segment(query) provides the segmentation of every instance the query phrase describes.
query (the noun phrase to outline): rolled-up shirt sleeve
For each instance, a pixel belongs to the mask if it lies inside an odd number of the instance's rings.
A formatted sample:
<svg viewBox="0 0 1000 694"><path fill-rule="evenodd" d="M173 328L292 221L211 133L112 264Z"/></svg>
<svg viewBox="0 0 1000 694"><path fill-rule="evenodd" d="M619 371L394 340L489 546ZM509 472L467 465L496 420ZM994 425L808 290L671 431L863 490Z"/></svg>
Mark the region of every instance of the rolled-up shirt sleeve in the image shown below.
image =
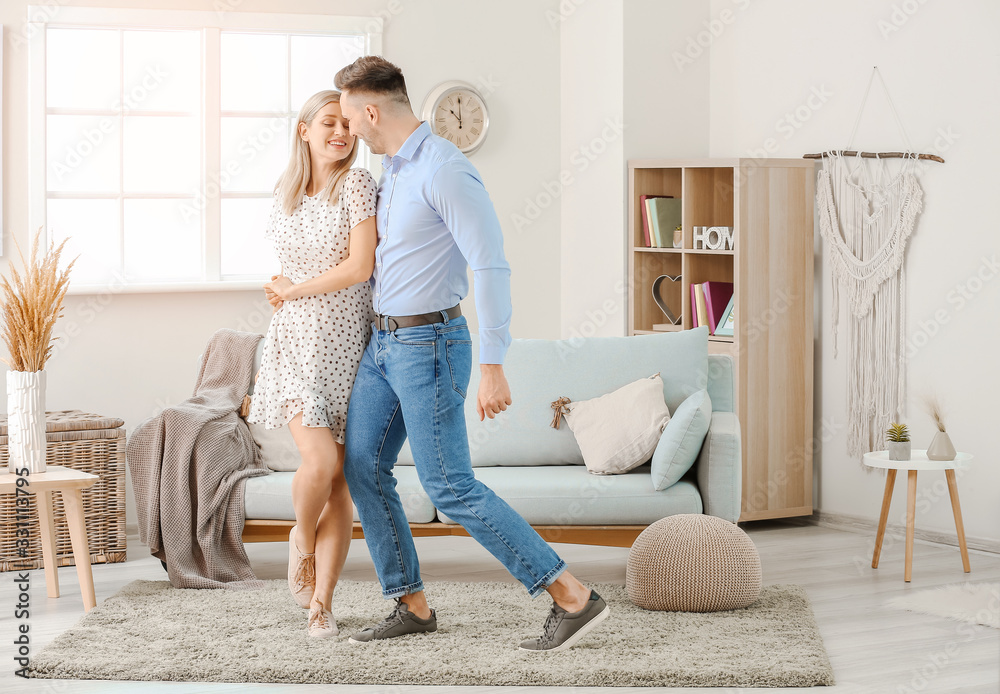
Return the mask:
<svg viewBox="0 0 1000 694"><path fill-rule="evenodd" d="M481 179L471 166L458 161L449 161L442 165L434 176L430 190L432 204L455 239L457 245L473 272L480 339L480 364L502 364L511 341L510 328L512 309L510 290L510 267L504 255L502 230L493 205Z"/></svg>

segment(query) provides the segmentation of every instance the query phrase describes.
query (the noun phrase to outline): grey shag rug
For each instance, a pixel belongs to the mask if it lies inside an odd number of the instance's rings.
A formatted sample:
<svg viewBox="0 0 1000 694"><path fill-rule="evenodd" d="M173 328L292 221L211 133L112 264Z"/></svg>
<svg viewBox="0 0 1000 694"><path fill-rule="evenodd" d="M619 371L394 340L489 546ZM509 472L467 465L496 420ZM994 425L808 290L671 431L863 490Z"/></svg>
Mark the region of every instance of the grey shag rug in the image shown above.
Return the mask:
<svg viewBox="0 0 1000 694"><path fill-rule="evenodd" d="M518 651L520 639L539 635L551 601L546 595L532 602L518 583L428 583L427 596L438 615L438 632L366 644L351 644L346 637L388 614L393 602L383 600L376 582L341 581L335 593L333 613L341 632L336 639L312 639L306 633L306 611L294 604L285 581L272 580L261 590L240 591L177 589L163 581L134 581L105 601L31 659L30 674L38 678L163 681L459 685L793 687L834 684L833 672L804 590L791 584L765 587L759 600L748 608L716 613L649 612L631 605L623 585L601 584L593 586L611 605L611 616L574 648L560 653L541 654Z"/></svg>

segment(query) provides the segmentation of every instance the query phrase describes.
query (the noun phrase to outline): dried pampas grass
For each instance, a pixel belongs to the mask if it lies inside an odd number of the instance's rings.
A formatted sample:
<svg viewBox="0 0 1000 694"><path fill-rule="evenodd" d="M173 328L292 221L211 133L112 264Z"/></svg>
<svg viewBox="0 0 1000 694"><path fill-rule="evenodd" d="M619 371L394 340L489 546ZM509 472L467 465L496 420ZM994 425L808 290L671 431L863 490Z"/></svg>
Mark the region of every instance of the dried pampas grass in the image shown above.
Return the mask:
<svg viewBox="0 0 1000 694"><path fill-rule="evenodd" d="M946 431L943 419L943 410L940 402L937 396L933 395L926 395L924 398L924 405L939 431L944 432Z"/></svg>
<svg viewBox="0 0 1000 694"><path fill-rule="evenodd" d="M52 332L56 321L62 314L64 297L68 288L70 271L77 259L73 259L60 274L58 267L65 240L56 247L52 244L40 259L38 253L39 239L43 230L39 229L34 238L27 264L15 238L15 244L24 269L20 274L11 266L9 270L10 280L6 277L0 278L0 290L3 302L2 311L4 322L0 333L10 353L10 360L0 359L13 371L35 372L43 370L46 362L51 353Z"/></svg>

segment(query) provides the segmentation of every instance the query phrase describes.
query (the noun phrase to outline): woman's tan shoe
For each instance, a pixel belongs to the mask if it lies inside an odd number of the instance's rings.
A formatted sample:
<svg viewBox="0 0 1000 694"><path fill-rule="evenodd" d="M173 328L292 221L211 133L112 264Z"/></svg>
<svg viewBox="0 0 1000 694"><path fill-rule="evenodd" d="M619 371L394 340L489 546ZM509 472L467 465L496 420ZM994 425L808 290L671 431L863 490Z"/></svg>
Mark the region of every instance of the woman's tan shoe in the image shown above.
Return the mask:
<svg viewBox="0 0 1000 694"><path fill-rule="evenodd" d="M317 600L315 605L310 607L308 622L308 632L310 637L327 638L337 636L339 631L330 611L325 608L322 603Z"/></svg>

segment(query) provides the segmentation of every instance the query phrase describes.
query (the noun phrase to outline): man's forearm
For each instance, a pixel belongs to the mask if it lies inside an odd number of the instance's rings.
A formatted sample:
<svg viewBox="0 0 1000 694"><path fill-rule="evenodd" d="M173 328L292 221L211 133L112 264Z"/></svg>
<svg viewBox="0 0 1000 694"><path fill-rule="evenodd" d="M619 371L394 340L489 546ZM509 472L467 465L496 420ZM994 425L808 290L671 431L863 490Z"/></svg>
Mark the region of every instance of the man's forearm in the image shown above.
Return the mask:
<svg viewBox="0 0 1000 694"><path fill-rule="evenodd" d="M480 344L480 364L485 365L502 365L511 340L510 333L510 326L512 310L510 296L510 270L506 268L488 268L474 271L477 315L479 320Z"/></svg>

